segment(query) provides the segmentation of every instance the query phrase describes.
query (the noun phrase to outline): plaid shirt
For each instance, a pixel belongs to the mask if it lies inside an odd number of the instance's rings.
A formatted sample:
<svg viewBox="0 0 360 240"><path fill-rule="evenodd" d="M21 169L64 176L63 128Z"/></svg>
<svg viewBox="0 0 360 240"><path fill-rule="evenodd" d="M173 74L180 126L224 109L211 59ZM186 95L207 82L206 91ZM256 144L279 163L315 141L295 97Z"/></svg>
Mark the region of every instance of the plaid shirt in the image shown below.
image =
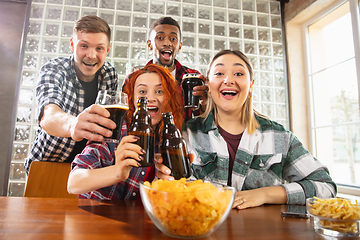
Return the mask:
<svg viewBox="0 0 360 240"><path fill-rule="evenodd" d="M201 74L197 70L189 68L180 64L180 62L175 59L175 64L176 68L175 77L179 85L181 85L183 75L187 73L197 73ZM123 82L123 86L121 87L124 87L127 83L128 82L131 75L131 72L130 74L126 76ZM147 65L153 63L153 60L150 60L147 64Z"/></svg>
<svg viewBox="0 0 360 240"><path fill-rule="evenodd" d="M84 105L84 90L75 72L73 56L68 57L62 57L53 59L46 63L41 69L39 75L39 81L37 85L36 92L38 108L38 122L42 118L44 107L49 104L56 104L66 113L76 116L83 111ZM55 137L47 133L39 126L36 133L36 138L30 153L25 162L24 168L28 174L30 165L32 161L54 161L61 162L65 161L70 154L76 142L70 138L59 137ZM109 63L105 62L102 68L100 68L98 76L98 89L106 89L110 91L117 91L118 83L118 78L116 70Z"/></svg>
<svg viewBox="0 0 360 240"><path fill-rule="evenodd" d="M281 125L275 122L260 117L256 117L261 127L251 135L245 130L237 150L232 173L232 185L237 191L253 189L263 187L280 185L284 187L287 193L288 199L288 204L305 204L305 199L311 197L316 196L322 198L327 198L334 197L336 193L336 185L329 176L328 169L323 165L306 150L298 139ZM201 179L214 182L223 185L227 185L228 175L229 155L226 142L219 132L213 120L213 115L211 112L207 119L204 119L199 117L191 120L186 123L186 130L183 134L184 138L187 139L189 151L195 154L195 159L192 165L192 178Z"/></svg>
<svg viewBox="0 0 360 240"><path fill-rule="evenodd" d="M79 198L93 199L104 200L132 200L136 199L140 197L139 192L139 182L144 180L144 178L146 175L147 171L151 171L151 167L139 168L133 167L127 179L116 184L87 193L79 195ZM82 153L77 155L72 163L72 171L83 168L84 169L96 169L105 167L113 165L113 161L115 160L115 149L118 144L110 143L90 142L84 149Z"/></svg>

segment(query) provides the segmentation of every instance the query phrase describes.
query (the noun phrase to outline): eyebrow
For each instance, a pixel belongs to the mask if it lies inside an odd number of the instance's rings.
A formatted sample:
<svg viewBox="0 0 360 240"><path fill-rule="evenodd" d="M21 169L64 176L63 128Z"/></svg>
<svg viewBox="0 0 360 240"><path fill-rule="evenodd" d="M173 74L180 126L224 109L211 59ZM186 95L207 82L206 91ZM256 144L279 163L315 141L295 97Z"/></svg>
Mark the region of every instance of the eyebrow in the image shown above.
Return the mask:
<svg viewBox="0 0 360 240"><path fill-rule="evenodd" d="M89 42L85 40L79 40L79 42L83 42L87 44L89 44ZM100 45L106 45L106 43L99 43L101 44L97 44Z"/></svg>
<svg viewBox="0 0 360 240"><path fill-rule="evenodd" d="M234 63L233 66L241 66L245 68L245 66L243 64L239 63ZM214 66L224 66L224 64L222 63L218 63Z"/></svg>
<svg viewBox="0 0 360 240"><path fill-rule="evenodd" d="M135 87L140 87L145 86L143 87L147 87L149 86L143 83L141 83ZM159 87L160 86L161 88L162 84L161 83L156 85L155 86L155 87Z"/></svg>
<svg viewBox="0 0 360 240"><path fill-rule="evenodd" d="M165 34L165 32L161 31L160 31L156 33L156 35L159 34ZM175 32L171 32L170 34L179 35Z"/></svg>

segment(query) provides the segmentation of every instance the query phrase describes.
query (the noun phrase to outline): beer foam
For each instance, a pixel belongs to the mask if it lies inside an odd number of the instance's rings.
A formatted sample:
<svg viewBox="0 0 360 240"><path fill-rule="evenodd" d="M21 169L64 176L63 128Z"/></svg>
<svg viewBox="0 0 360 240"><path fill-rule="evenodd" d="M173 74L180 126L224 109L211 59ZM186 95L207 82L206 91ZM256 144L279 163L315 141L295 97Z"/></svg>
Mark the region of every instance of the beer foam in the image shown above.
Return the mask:
<svg viewBox="0 0 360 240"><path fill-rule="evenodd" d="M110 105L99 105L101 106L105 108L105 109L110 108L117 108L125 110L129 110L129 106L120 104L112 104Z"/></svg>

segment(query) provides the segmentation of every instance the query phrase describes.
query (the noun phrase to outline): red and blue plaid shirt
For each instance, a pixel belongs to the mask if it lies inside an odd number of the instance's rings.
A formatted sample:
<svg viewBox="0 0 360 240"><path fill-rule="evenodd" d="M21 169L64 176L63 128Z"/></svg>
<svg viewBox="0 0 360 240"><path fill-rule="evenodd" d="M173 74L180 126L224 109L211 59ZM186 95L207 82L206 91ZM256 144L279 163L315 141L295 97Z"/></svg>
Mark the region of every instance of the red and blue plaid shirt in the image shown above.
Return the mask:
<svg viewBox="0 0 360 240"><path fill-rule="evenodd" d="M144 168L139 168L133 167L127 179L116 184L87 193L78 195L79 198L105 200L131 200L139 198L139 182L144 181L152 181L155 176L155 169L154 165L152 167ZM73 161L71 167L73 172L77 169L96 169L111 166L115 160L115 150L118 144L101 142L89 142L82 152L82 153L77 155ZM124 128L123 133L124 135Z"/></svg>

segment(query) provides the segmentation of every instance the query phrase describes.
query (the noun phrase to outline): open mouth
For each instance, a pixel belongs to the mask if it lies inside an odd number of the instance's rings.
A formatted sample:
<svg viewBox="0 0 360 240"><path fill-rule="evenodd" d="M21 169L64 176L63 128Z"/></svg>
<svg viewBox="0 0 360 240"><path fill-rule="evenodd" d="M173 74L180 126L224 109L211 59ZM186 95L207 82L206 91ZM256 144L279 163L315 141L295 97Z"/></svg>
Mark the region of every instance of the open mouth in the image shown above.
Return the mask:
<svg viewBox="0 0 360 240"><path fill-rule="evenodd" d="M154 106L148 106L148 108L147 109L151 117L152 117L157 114L158 110L158 108Z"/></svg>
<svg viewBox="0 0 360 240"><path fill-rule="evenodd" d="M221 94L224 96L231 96L232 97L238 94L238 91L232 90L223 90L225 91L221 91Z"/></svg>
<svg viewBox="0 0 360 240"><path fill-rule="evenodd" d="M89 63L83 62L84 65L89 67L93 67L98 63Z"/></svg>
<svg viewBox="0 0 360 240"><path fill-rule="evenodd" d="M170 60L171 57L173 52L172 50L163 50L165 51L161 51L161 54L165 60Z"/></svg>

